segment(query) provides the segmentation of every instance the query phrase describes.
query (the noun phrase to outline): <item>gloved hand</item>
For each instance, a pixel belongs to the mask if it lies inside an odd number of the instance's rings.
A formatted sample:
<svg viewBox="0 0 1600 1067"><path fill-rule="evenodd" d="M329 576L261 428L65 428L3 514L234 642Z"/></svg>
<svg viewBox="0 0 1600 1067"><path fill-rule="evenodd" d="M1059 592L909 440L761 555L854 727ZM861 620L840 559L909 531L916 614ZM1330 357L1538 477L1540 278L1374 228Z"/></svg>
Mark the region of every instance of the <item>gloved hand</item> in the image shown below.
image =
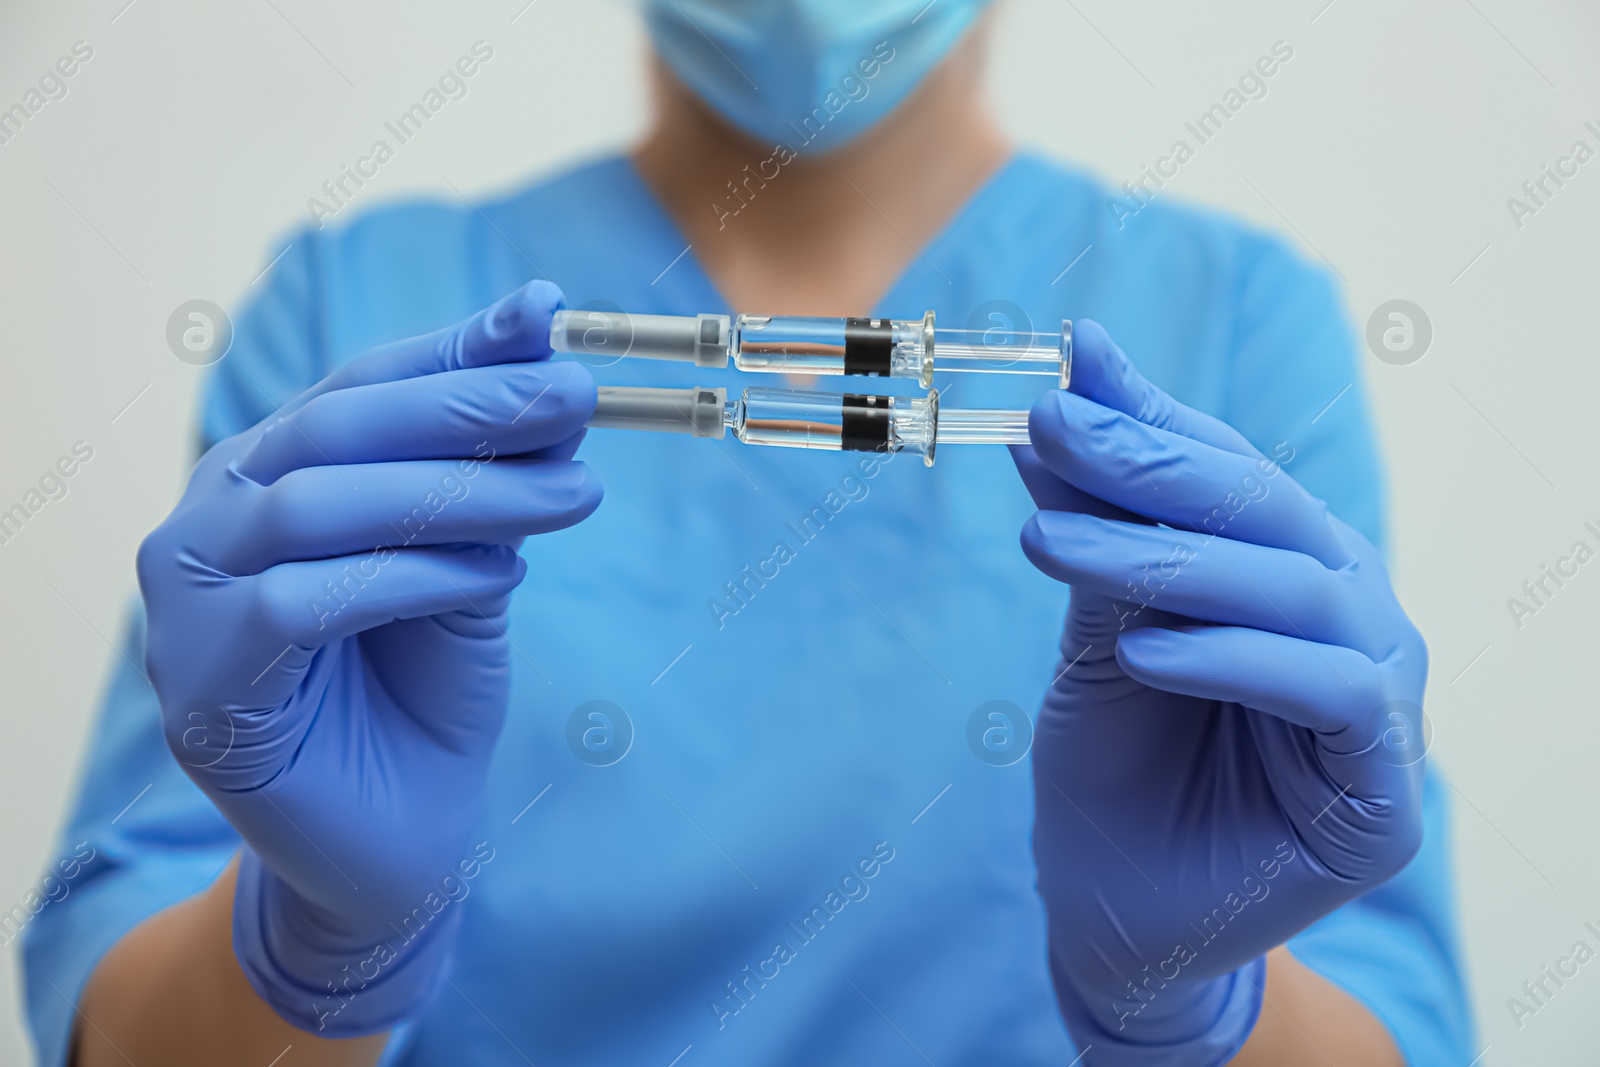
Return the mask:
<svg viewBox="0 0 1600 1067"><path fill-rule="evenodd" d="M1426 646L1396 600L1377 550L1227 425L1178 403L1141 378L1097 323L1078 323L1071 391L1045 395L1030 412L1031 444L1013 455L1039 509L1022 530L1022 548L1037 568L1072 586L1057 675L1039 714L1033 753L1037 817L1034 846L1048 919L1050 967L1064 1017L1090 1064L1218 1064L1233 1058L1256 1023L1265 984L1264 952L1403 869L1420 845L1422 772L1419 727L1426 668Z"/></svg>
<svg viewBox="0 0 1600 1067"><path fill-rule="evenodd" d="M510 651L505 633L508 598L527 570L516 550L525 536L571 526L595 510L602 491L583 463L571 461L597 397L591 376L578 363L547 363L549 319L563 297L553 285L535 281L453 328L378 348L347 366L251 429L217 444L201 459L178 506L139 548L138 574L149 620L147 662L172 752L245 841L236 887L233 938L238 961L255 990L287 1021L327 1037L382 1032L408 1016L441 984L462 915L450 891L477 860L464 859L494 744L507 711Z"/></svg>

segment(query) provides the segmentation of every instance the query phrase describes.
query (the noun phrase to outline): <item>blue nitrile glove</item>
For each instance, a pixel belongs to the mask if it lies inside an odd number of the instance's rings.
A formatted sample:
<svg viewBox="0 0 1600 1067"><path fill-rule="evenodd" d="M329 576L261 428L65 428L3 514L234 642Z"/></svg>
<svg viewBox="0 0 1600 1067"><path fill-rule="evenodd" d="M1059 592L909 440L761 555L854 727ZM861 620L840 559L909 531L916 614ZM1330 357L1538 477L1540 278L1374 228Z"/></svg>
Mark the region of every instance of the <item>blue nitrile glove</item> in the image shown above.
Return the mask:
<svg viewBox="0 0 1600 1067"><path fill-rule="evenodd" d="M1422 783L1420 709L1426 671L1426 646L1396 600L1377 550L1279 469L1293 442L1267 459L1227 425L1179 404L1144 380L1095 322L1078 323L1071 392L1053 391L1030 414L1031 445L1013 453L1039 509L1022 530L1022 547L1036 567L1073 587L1056 676L1040 711L1033 752L1037 817L1034 847L1049 920L1049 959L1061 1009L1088 1063L1117 1064L1223 1064L1243 1046L1261 1009L1267 950L1403 869L1420 844Z"/></svg>
<svg viewBox="0 0 1600 1067"><path fill-rule="evenodd" d="M516 550L524 536L571 526L595 510L602 490L583 464L571 460L597 396L592 378L578 363L547 363L549 319L563 298L554 285L533 282L454 328L378 348L342 369L248 431L218 443L201 459L178 506L140 548L137 570L149 620L147 661L171 750L246 842L238 873L233 934L235 952L254 989L288 1022L331 1037L381 1032L406 1018L441 984L462 914L450 891L475 870L467 852L491 754L507 710L510 650L504 633L509 595L527 571Z"/></svg>

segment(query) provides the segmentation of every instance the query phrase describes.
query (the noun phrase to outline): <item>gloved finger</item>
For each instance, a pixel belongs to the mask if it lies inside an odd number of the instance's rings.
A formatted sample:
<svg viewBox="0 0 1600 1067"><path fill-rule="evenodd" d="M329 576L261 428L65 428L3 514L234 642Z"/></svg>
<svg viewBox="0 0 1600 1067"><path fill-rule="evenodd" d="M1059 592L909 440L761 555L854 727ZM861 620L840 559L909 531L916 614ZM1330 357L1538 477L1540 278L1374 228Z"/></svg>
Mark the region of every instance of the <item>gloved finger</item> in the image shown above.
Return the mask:
<svg viewBox="0 0 1600 1067"><path fill-rule="evenodd" d="M283 563L255 576L256 609L264 627L288 645L311 649L396 620L459 612L477 615L514 589L526 574L526 564L515 551L503 545L454 545L394 549L336 558Z"/></svg>
<svg viewBox="0 0 1600 1067"><path fill-rule="evenodd" d="M604 495L597 477L582 462L533 460L517 457L479 464L470 477L458 461L423 461L299 469L253 495L230 539L209 562L230 575L255 574L285 562L343 556L375 548L458 543L513 543L520 537L566 528L588 518Z"/></svg>
<svg viewBox="0 0 1600 1067"><path fill-rule="evenodd" d="M1404 719L1420 720L1420 707L1389 699L1378 665L1355 651L1246 629L1227 627L1182 627L1171 629L1143 629L1121 636L1116 656L1129 677L1158 690L1209 700L1232 702L1272 717L1250 721L1279 802L1299 819L1301 833L1315 840L1320 860L1350 877L1361 877L1402 839L1395 827L1418 802L1425 743L1390 745L1392 709L1399 705L1413 709Z"/></svg>
<svg viewBox="0 0 1600 1067"><path fill-rule="evenodd" d="M1365 724L1387 700L1379 665L1353 649L1237 626L1183 626L1172 628L1147 627L1122 633L1117 642L1117 658L1127 675L1153 688L1186 696L1241 704L1324 734L1336 733Z"/></svg>
<svg viewBox="0 0 1600 1067"><path fill-rule="evenodd" d="M1270 460L1243 456L1139 421L1132 416L1057 389L1040 398L1030 411L1029 434L1039 457L1052 472L1079 489L1105 501L1172 526L1307 554L1333 569L1346 565L1353 558L1335 531L1325 503L1311 495Z"/></svg>
<svg viewBox="0 0 1600 1067"><path fill-rule="evenodd" d="M472 368L343 389L312 397L292 412L265 427L235 469L259 484L268 485L292 470L322 465L366 464L393 461L529 453L565 440L584 426L596 403L596 386L588 370L579 363L566 361Z"/></svg>
<svg viewBox="0 0 1600 1067"><path fill-rule="evenodd" d="M1359 612L1347 589L1347 575L1326 569L1307 555L1169 528L1116 522L1074 513L1038 512L1023 526L1022 543L1025 554L1041 571L1082 591L1209 622L1242 626L1363 649L1377 633L1388 631L1370 611Z"/></svg>
<svg viewBox="0 0 1600 1067"><path fill-rule="evenodd" d="M572 459L585 438L587 433L587 428L581 428L566 439L528 454L521 458L551 461L568 461Z"/></svg>
<svg viewBox="0 0 1600 1067"><path fill-rule="evenodd" d="M1031 445L1010 445L1010 452L1019 474L1035 504L1040 510L1077 512L1126 522L1147 523L1151 521L1098 499L1062 480L1045 465Z"/></svg>
<svg viewBox="0 0 1600 1067"><path fill-rule="evenodd" d="M349 363L285 406L285 412L294 410L316 396L338 390L387 381L436 374L440 372L512 362L548 359L551 353L549 334L551 317L565 303L561 290L549 281L533 280L458 324L431 333L380 346Z"/></svg>
<svg viewBox="0 0 1600 1067"><path fill-rule="evenodd" d="M1242 456L1260 459L1260 452L1234 429L1220 420L1182 404L1144 378L1098 322L1088 319L1075 322L1073 334L1073 353L1070 391L1142 422Z"/></svg>

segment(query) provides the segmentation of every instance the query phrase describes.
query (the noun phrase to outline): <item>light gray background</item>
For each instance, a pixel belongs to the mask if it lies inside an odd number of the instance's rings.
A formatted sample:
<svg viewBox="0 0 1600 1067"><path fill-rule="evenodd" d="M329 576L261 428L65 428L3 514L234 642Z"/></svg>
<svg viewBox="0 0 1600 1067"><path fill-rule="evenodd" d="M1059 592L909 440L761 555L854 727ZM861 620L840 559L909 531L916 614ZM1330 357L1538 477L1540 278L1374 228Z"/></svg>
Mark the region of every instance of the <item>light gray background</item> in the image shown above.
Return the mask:
<svg viewBox="0 0 1600 1067"><path fill-rule="evenodd" d="M1505 602L1600 519L1594 314L1600 159L1591 162L1519 230L1504 202L1580 137L1600 149L1600 75L1593 60L1600 15L1590 4L1504 0L1270 0L1207 5L1099 0L1007 0L993 81L1001 113L1015 134L1121 181L1155 158L1276 39L1293 45L1295 57L1162 194L1211 202L1283 231L1341 272L1358 326L1384 300L1407 298L1426 308L1436 335L1426 358L1404 367L1364 357L1391 472L1395 582L1431 645L1434 752L1457 785L1455 832L1468 963L1488 1064L1592 1063L1600 1053L1600 962L1591 963L1519 1030L1505 1002L1582 936L1584 920L1600 920L1600 864L1592 816L1600 727L1594 712L1600 561L1589 564L1519 630ZM0 511L82 438L95 456L13 542L0 546L0 657L5 729L0 752L0 911L22 898L48 861L131 591L134 546L172 505L189 463L198 369L173 358L163 338L169 313L193 297L236 307L306 212L305 202L478 38L493 44L496 58L359 196L357 208L416 191L470 199L631 138L643 125L642 34L625 4L592 0L495 0L471 4L160 0L8 4L0 15L0 106L8 106L79 39L95 56L0 155ZM0 967L0 1063L27 1063L13 944Z"/></svg>

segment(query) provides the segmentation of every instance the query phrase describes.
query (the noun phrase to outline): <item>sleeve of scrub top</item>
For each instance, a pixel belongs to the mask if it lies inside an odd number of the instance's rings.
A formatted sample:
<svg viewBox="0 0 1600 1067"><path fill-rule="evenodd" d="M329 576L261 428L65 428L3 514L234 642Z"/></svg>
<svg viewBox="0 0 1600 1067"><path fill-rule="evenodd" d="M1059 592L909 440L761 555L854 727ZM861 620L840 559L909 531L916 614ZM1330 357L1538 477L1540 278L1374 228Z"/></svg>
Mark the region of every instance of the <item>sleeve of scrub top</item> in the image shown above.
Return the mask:
<svg viewBox="0 0 1600 1067"><path fill-rule="evenodd" d="M144 676L144 617L137 606L112 658L112 676L90 733L92 739L71 814L50 868L67 886L66 894L46 903L22 929L26 1011L41 1065L57 1067L65 1063L81 990L102 955L140 921L206 888L224 868L240 845L236 834L188 778L165 746L155 694ZM284 400L322 377L317 269L318 242L313 235L294 242L261 285L266 287L237 319L232 348L214 370L206 398L203 447L255 424ZM76 877L66 878L62 861L77 864Z"/></svg>
<svg viewBox="0 0 1600 1067"><path fill-rule="evenodd" d="M1384 488L1353 334L1336 289L1327 273L1310 268L1276 243L1263 242L1242 279L1230 390L1235 407L1221 415L1261 449L1285 440L1296 452L1286 469L1312 492L1328 501L1333 511L1379 545L1383 545ZM1409 1064L1468 1064L1477 1053L1459 943L1450 840L1449 786L1435 764L1427 769L1424 796L1425 839L1411 865L1390 882L1327 916L1290 942L1289 948L1299 960L1358 999L1386 1025Z"/></svg>

